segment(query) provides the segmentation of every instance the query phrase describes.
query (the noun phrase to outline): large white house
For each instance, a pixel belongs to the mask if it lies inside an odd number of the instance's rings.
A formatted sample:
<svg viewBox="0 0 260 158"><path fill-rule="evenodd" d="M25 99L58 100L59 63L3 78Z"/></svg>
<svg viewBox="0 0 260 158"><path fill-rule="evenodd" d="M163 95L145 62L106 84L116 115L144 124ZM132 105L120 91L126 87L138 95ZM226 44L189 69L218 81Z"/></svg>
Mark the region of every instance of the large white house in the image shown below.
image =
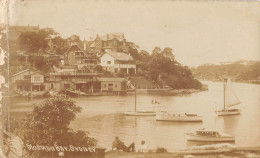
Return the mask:
<svg viewBox="0 0 260 158"><path fill-rule="evenodd" d="M105 70L116 73L120 71L125 71L127 74L132 73L130 74L136 73L136 65L134 59L129 55L125 53L117 52L106 52L108 53L104 53L100 58L100 64L104 69Z"/></svg>

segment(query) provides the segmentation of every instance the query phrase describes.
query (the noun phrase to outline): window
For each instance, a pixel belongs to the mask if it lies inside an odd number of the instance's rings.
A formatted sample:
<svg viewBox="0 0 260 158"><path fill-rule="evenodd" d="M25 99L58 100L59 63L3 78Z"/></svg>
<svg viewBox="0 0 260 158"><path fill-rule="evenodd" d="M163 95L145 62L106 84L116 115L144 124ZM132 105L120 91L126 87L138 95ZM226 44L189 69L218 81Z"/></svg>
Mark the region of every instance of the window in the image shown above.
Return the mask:
<svg viewBox="0 0 260 158"><path fill-rule="evenodd" d="M107 61L107 64L111 64L111 61Z"/></svg>
<svg viewBox="0 0 260 158"><path fill-rule="evenodd" d="M30 80L30 75L24 75L24 80Z"/></svg>
<svg viewBox="0 0 260 158"><path fill-rule="evenodd" d="M41 77L39 76L34 76L34 81L40 81L41 79Z"/></svg>
<svg viewBox="0 0 260 158"><path fill-rule="evenodd" d="M109 83L108 86L112 86L113 88L113 83Z"/></svg>
<svg viewBox="0 0 260 158"><path fill-rule="evenodd" d="M115 84L115 88L117 88L117 84Z"/></svg>
<svg viewBox="0 0 260 158"><path fill-rule="evenodd" d="M106 84L104 84L104 87L106 87Z"/></svg>

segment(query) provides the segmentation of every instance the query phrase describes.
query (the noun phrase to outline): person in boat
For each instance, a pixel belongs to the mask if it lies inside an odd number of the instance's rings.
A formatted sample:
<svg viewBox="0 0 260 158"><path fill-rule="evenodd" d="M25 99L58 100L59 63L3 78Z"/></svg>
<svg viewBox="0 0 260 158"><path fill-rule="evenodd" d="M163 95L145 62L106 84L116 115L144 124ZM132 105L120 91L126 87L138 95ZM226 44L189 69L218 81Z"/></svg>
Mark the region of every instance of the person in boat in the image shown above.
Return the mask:
<svg viewBox="0 0 260 158"><path fill-rule="evenodd" d="M113 149L118 150L122 150L126 152L134 152L135 150L135 144L133 143L128 146L128 147L117 137L115 137L115 139L112 144L112 150L115 150Z"/></svg>
<svg viewBox="0 0 260 158"><path fill-rule="evenodd" d="M148 148L150 144L151 143L147 144L143 139L141 142L141 146L139 151L142 153L147 153L148 152Z"/></svg>

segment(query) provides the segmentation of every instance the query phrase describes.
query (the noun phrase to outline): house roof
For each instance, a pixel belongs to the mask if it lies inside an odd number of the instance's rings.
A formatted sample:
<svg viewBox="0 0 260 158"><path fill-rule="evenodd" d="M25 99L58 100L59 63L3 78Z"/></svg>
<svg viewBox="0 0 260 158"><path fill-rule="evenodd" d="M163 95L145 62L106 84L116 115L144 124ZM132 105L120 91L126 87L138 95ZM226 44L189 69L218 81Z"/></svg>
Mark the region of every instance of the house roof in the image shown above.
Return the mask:
<svg viewBox="0 0 260 158"><path fill-rule="evenodd" d="M68 53L70 51L80 51L84 53L85 55L85 53L81 47L80 49L80 46L76 43L74 42L70 47L65 53Z"/></svg>
<svg viewBox="0 0 260 158"><path fill-rule="evenodd" d="M110 55L114 58L116 59L114 60L125 61L132 61L133 60L132 56L127 55L126 53L116 52L108 52L106 53ZM105 54L106 54L105 52L102 56Z"/></svg>
<svg viewBox="0 0 260 158"><path fill-rule="evenodd" d="M125 81L125 78L103 78L99 77L98 79L97 77L97 80L103 82L101 81L105 82L103 81L116 82L121 82Z"/></svg>
<svg viewBox="0 0 260 158"><path fill-rule="evenodd" d="M89 70L90 70L88 66L85 64L79 64L78 67L79 71L80 70L85 67L86 68Z"/></svg>
<svg viewBox="0 0 260 158"><path fill-rule="evenodd" d="M63 70L53 65L53 69L55 72L59 72Z"/></svg>
<svg viewBox="0 0 260 158"><path fill-rule="evenodd" d="M30 74L31 75L32 74L39 73L39 74L47 76L47 75L38 71L37 71L30 69L27 69L23 70L19 72L12 75L12 76L16 76L23 73L27 71L30 71L29 75Z"/></svg>
<svg viewBox="0 0 260 158"><path fill-rule="evenodd" d="M124 38L124 33L111 33L101 36L99 36L97 37L104 41L115 39L119 40L117 41L122 41L126 38Z"/></svg>
<svg viewBox="0 0 260 158"><path fill-rule="evenodd" d="M16 76L24 72L29 71L29 69L25 69L25 70L19 72L12 75L12 76Z"/></svg>

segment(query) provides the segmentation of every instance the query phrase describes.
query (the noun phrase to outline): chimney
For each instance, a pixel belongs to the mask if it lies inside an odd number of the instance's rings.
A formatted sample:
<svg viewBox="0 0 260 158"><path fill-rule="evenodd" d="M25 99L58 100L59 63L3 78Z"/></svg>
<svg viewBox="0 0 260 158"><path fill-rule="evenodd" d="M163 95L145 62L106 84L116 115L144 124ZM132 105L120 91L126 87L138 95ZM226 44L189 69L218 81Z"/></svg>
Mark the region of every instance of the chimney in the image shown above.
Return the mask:
<svg viewBox="0 0 260 158"><path fill-rule="evenodd" d="M109 39L109 34L107 34L107 39Z"/></svg>

